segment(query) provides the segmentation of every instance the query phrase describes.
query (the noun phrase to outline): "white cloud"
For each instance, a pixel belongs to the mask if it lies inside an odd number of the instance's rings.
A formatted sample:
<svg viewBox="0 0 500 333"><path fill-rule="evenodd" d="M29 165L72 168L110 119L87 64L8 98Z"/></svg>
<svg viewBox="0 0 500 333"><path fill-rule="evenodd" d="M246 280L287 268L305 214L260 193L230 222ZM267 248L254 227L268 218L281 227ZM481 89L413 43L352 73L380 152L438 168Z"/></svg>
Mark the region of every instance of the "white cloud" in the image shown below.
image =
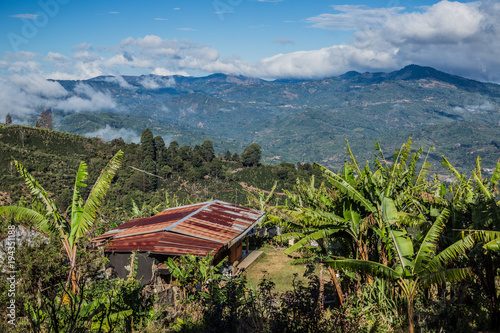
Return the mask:
<svg viewBox="0 0 500 333"><path fill-rule="evenodd" d="M88 132L83 135L89 137L99 137L105 141L110 141L114 139L121 138L128 142L140 143L140 137L137 132L131 129L122 128L118 129L112 127L107 124L105 127L92 132Z"/></svg>
<svg viewBox="0 0 500 333"><path fill-rule="evenodd" d="M309 28L354 31L351 40L344 45L332 45L320 49L278 54L253 62L237 56L227 57L221 56L218 50L209 45L202 45L188 40L166 39L153 35L147 35L141 38L128 37L116 45L97 47L85 43L74 46L71 59L53 51L41 60L36 54L26 53L7 54L0 62L0 68L20 74L33 73L55 78L87 79L101 75L134 75L149 74L166 75L179 74L183 75L192 74L200 75L220 72L268 78L294 77L301 78L317 78L342 74L350 70L365 71L386 71L395 70L411 63L434 67L441 70L481 80L500 82L500 44L498 40L500 28L500 2L491 0L462 3L443 0L433 5L409 12L400 7L384 8L371 8L366 6L340 5L333 6L335 13L319 14L305 20ZM286 38L279 38L274 41L285 45L294 42ZM160 84L148 78L144 84L150 88Z"/></svg>
<svg viewBox="0 0 500 333"><path fill-rule="evenodd" d="M169 19L165 18L154 18L154 20L159 21L166 21Z"/></svg>
<svg viewBox="0 0 500 333"><path fill-rule="evenodd" d="M332 7L337 11L342 12L338 14L331 14L327 13L306 19L306 22L310 23L311 27L323 29L340 30L344 30L344 31L361 29L374 24L382 24L385 19L390 16L394 16L398 12L404 9L404 7L382 8L373 9L367 6L359 5L333 5Z"/></svg>
<svg viewBox="0 0 500 333"><path fill-rule="evenodd" d="M355 30L354 41L339 54L335 54L346 64L336 71L331 67L325 71L335 75L347 70L369 71L378 70L393 70L412 63L430 66L459 75L463 75L481 80L500 81L500 73L497 69L500 64L500 59L491 56L500 52L497 31L500 31L500 24L496 18L500 16L500 5L494 1L486 0L468 3L452 2L444 0L430 6L423 8L419 12L401 13L402 8L396 7L388 9L373 9L363 6L333 6L342 14L322 14L306 20L315 28L345 30ZM354 58L348 60L347 55ZM480 75L482 67L484 74Z"/></svg>
<svg viewBox="0 0 500 333"><path fill-rule="evenodd" d="M19 89L24 92L28 94L34 95L38 95L42 97L51 98L57 98L66 96L69 93L57 82L49 81L37 75L22 76L18 75L13 75L10 79L11 83L15 85Z"/></svg>
<svg viewBox="0 0 500 333"><path fill-rule="evenodd" d="M9 17L25 19L35 20L40 16L35 14L30 14L26 13L28 14L18 14L12 15Z"/></svg>
<svg viewBox="0 0 500 333"><path fill-rule="evenodd" d="M0 78L0 119L4 119L7 113L18 119L22 119L26 116L33 115L43 109L50 108L58 100L67 96L68 92L57 82L49 81L39 76L34 74L23 76L15 74L8 78Z"/></svg>
<svg viewBox="0 0 500 333"><path fill-rule="evenodd" d="M79 51L92 50L93 48L93 46L91 44L87 43L81 43L77 45L73 47L72 46L72 51Z"/></svg>
<svg viewBox="0 0 500 333"><path fill-rule="evenodd" d="M31 60L40 57L40 54L35 53L33 52L25 51L21 51L13 53L14 52L7 51L5 54L4 59L7 60Z"/></svg>
<svg viewBox="0 0 500 333"><path fill-rule="evenodd" d="M468 4L456 2L442 1L430 7L424 13L411 13L400 15L395 15L389 18L385 23L382 30L385 37L390 38L390 33L394 33L391 41L396 44L415 43L452 44L465 42L470 38L475 36L481 32L481 22L485 16L477 9L477 3L470 3Z"/></svg>
<svg viewBox="0 0 500 333"><path fill-rule="evenodd" d="M118 75L119 76L115 76L107 77L104 79L106 82L117 83L120 87L131 90L135 90L139 88L129 84L123 77Z"/></svg>
<svg viewBox="0 0 500 333"><path fill-rule="evenodd" d="M87 84L80 83L76 85L73 91L76 94L66 99L55 101L53 108L62 110L75 112L88 111L97 111L114 109L118 106L110 95L104 92L95 90Z"/></svg>
<svg viewBox="0 0 500 333"><path fill-rule="evenodd" d="M295 44L295 42L294 41L287 38L286 38L282 37L284 38L279 38L273 41L276 43L284 45L291 44Z"/></svg>
<svg viewBox="0 0 500 333"><path fill-rule="evenodd" d="M41 63L34 61L15 61L17 62L12 62L8 64L7 71L22 74L27 74L38 73L39 75L40 71Z"/></svg>
<svg viewBox="0 0 500 333"><path fill-rule="evenodd" d="M165 68L158 67L154 69L151 74L152 74L160 76L169 76L176 75L185 76L189 76L189 74L187 72L183 71L171 71Z"/></svg>
<svg viewBox="0 0 500 333"><path fill-rule="evenodd" d="M70 59L62 54L49 51L47 55L45 56L44 61L45 61L64 62L69 60Z"/></svg>
<svg viewBox="0 0 500 333"><path fill-rule="evenodd" d="M99 54L95 53L91 53L86 50L84 51L79 51L72 54L72 58L78 60L80 60L86 62L90 62L102 59L102 58Z"/></svg>
<svg viewBox="0 0 500 333"><path fill-rule="evenodd" d="M116 103L108 93L94 90L92 87L86 84L78 84L71 93L68 91L57 82L45 79L38 75L33 74L29 75L22 75L14 74L7 78L0 78L0 119L4 118L7 113L17 117L18 119L39 113L42 109L57 109L72 112L109 110L116 108Z"/></svg>
<svg viewBox="0 0 500 333"><path fill-rule="evenodd" d="M156 90L156 89L172 87L175 85L175 79L172 77L165 78L157 76L145 76L138 82L146 89Z"/></svg>

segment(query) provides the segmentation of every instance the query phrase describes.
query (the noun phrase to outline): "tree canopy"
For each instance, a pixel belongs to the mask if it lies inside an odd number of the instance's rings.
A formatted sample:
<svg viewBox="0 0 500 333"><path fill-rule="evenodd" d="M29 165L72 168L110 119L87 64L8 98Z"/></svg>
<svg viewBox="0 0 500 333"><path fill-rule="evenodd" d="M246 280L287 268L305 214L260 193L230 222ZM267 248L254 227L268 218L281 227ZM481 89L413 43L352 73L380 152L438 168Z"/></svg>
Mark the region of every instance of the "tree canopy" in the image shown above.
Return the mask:
<svg viewBox="0 0 500 333"><path fill-rule="evenodd" d="M257 143L254 142L244 149L243 153L241 155L241 162L242 162L244 166L255 166L259 165L261 157L261 146Z"/></svg>

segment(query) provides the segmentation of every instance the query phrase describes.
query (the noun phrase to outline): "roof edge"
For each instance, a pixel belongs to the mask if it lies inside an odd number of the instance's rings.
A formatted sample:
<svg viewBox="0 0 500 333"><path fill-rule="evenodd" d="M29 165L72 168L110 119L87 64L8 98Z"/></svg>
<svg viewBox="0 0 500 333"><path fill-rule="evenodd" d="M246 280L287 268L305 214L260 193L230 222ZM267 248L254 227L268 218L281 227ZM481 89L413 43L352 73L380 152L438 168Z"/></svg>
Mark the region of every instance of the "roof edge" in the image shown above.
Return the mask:
<svg viewBox="0 0 500 333"><path fill-rule="evenodd" d="M261 216L251 225L246 229L238 236L229 241L226 246L229 248L234 244L237 242L247 234L253 228L265 218L265 212L263 212Z"/></svg>

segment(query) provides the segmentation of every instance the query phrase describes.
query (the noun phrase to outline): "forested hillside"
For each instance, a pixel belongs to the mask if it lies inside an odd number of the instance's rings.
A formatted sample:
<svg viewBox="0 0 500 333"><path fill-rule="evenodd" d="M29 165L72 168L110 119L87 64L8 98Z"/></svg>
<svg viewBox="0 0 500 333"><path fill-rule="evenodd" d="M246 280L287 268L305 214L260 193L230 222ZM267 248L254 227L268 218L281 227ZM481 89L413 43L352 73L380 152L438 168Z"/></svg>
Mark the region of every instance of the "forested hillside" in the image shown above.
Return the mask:
<svg viewBox="0 0 500 333"><path fill-rule="evenodd" d="M320 162L330 167L339 168L344 160L343 149L347 138L360 160L370 160L374 141L379 141L387 151L393 151L410 136L425 149L434 147L438 153L432 153L429 159L436 171L444 171L440 164L441 155L448 156L459 168L472 169L477 154L488 163L496 163L500 149L496 137L500 136L500 85L475 81L441 72L429 67L410 65L400 70L388 73L367 73L349 72L343 75L319 80L281 80L269 81L241 76L218 74L201 77L163 76L150 75L140 76L125 76L121 85L110 77L103 76L81 81L55 81L72 97L90 102L93 96L100 96L114 106L93 110L81 109L77 111L53 109L55 129L90 136L100 135L117 137L121 136L128 141L137 140L144 128L149 127L155 134L180 144L193 146L209 139L217 152L241 151L252 142L258 142L263 149L263 161L267 163L294 162ZM13 123L35 123L36 115L29 119L13 116ZM156 82L155 89L144 82Z"/></svg>
<svg viewBox="0 0 500 333"><path fill-rule="evenodd" d="M7 126L0 124L0 205L17 203L23 197L28 198L28 193L12 162L14 158L25 166L48 191L60 207L67 207L71 201L73 181L80 162L85 161L88 165L89 183L93 183L109 159L120 149L124 151L124 161L113 182L105 206L109 214L117 214L125 220L132 207L132 200L138 205L146 204L153 207L164 201L167 192L171 199L175 195L181 203L217 199L244 205L248 203L248 191L258 194L257 188L270 191L276 181L278 193L285 189L291 189L297 177L307 179L313 174L320 174L308 164L297 164L283 163L279 165L264 165L260 163L262 149L256 144L250 145L242 151L228 151L224 154L215 154L211 141L207 140L200 142L193 147L185 145L181 147L175 140L166 145L160 136L156 136L148 129L144 130L140 144L125 143L121 138L106 142L98 138L90 138L41 128L13 125Z"/></svg>

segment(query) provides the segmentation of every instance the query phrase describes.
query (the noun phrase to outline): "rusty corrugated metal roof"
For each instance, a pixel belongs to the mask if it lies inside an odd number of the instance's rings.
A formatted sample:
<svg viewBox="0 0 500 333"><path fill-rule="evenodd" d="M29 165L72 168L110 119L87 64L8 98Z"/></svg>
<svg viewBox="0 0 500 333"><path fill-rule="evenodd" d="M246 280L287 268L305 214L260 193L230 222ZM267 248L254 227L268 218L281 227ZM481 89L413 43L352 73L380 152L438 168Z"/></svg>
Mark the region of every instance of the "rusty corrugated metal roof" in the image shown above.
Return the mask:
<svg viewBox="0 0 500 333"><path fill-rule="evenodd" d="M105 246L106 251L119 252L128 252L137 250L138 251L155 253L159 254L176 255L194 254L195 255L204 256L212 251L216 252L224 245L219 243L177 234L168 232L156 232L150 234L140 235L110 240Z"/></svg>
<svg viewBox="0 0 500 333"><path fill-rule="evenodd" d="M230 246L244 235L257 223L263 218L264 212L216 200L208 202L168 209L152 217L131 220L116 228L94 239L101 246L105 245L107 251L120 251L127 252L137 250L165 254L179 255L189 253L199 255L205 255L211 251L217 251L225 245Z"/></svg>

